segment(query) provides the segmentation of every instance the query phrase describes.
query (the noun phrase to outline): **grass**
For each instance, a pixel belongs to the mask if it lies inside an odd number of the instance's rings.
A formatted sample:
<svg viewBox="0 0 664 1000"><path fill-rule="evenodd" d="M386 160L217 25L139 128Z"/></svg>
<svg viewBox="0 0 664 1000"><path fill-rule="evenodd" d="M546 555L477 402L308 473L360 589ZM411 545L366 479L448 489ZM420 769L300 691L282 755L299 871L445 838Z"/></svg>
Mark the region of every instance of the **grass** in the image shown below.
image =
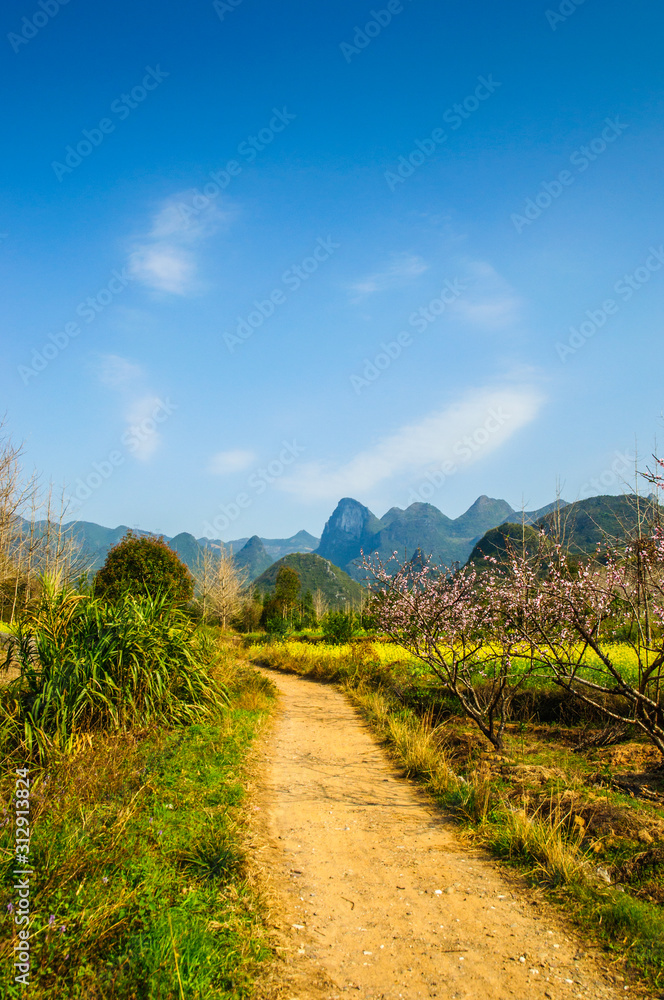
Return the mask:
<svg viewBox="0 0 664 1000"><path fill-rule="evenodd" d="M272 703L271 686L252 670L238 671L229 660L219 665L230 703L219 703L204 719L174 728L157 725L125 732L91 732L72 752L52 752L46 766L34 761L31 767L31 862L34 872L31 888L31 981L29 995L37 1000L66 997L76 1000L154 1000L186 997L201 1000L250 997L259 968L271 957L257 896L248 879L243 851L243 785L246 754ZM5 915L14 906L11 807L13 776L7 772L0 788L4 817L0 822L0 905ZM16 930L6 920L0 941L1 995L13 998L25 995L23 987L13 983L12 951Z"/></svg>
<svg viewBox="0 0 664 1000"><path fill-rule="evenodd" d="M412 670L412 658L392 644L363 642L334 647L287 642L250 648L250 657L270 666L319 679L341 683L409 776L424 784L442 806L454 814L468 835L526 875L533 885L544 887L588 935L612 954L612 961L629 966L651 989L664 987L664 924L660 905L664 902L664 850L657 847L664 839L664 811L655 803L638 800L613 785L617 773L659 756L644 743L632 740L625 746L592 747L580 753L580 741L597 730L597 720L583 720L569 713L575 724L533 722L526 715L511 724L506 754L498 756L455 708L454 701L419 670ZM562 692L532 692L530 704L553 702L552 714L560 716ZM664 778L653 782L664 793ZM603 881L608 872L613 884Z"/></svg>
<svg viewBox="0 0 664 1000"><path fill-rule="evenodd" d="M82 735L103 731L127 731L155 724L171 726L203 719L211 705L225 697L223 687L211 680L209 667L215 656L215 645L185 615L163 598L127 596L114 603L62 591L46 582L39 605L16 626L13 659L21 674L0 691L0 748L7 752L20 750L22 756L45 760L51 751L71 750Z"/></svg>

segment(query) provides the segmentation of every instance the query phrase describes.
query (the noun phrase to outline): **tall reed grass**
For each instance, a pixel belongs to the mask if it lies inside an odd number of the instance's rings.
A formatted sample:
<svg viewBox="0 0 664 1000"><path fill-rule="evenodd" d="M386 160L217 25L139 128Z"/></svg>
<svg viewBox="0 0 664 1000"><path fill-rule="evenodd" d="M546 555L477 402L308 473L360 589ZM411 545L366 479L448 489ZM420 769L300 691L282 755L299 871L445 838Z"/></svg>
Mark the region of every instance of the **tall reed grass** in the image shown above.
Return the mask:
<svg viewBox="0 0 664 1000"><path fill-rule="evenodd" d="M228 698L223 684L214 676L214 647L180 609L174 607L164 598L127 596L113 604L59 589L55 580L45 580L40 601L13 629L10 658L21 673L0 692L0 747L7 752L20 748L23 755L45 757L51 749L70 750L81 736L92 731L126 731L156 724L167 726L189 724L205 717L211 707Z"/></svg>

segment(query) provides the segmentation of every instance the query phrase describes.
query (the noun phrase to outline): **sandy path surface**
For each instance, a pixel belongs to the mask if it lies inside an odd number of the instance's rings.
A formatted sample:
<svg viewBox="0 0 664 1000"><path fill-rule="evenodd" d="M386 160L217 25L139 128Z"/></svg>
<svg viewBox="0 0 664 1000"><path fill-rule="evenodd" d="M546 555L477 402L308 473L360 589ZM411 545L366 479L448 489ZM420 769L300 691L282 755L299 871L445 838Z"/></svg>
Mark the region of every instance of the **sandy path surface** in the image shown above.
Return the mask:
<svg viewBox="0 0 664 1000"><path fill-rule="evenodd" d="M401 777L356 711L337 688L265 669L281 692L281 710L264 749L263 774L258 791L256 818L261 860L276 898L274 919L282 934L290 997L335 998L349 991L352 997L499 1000L510 998L613 998L629 996L620 982L612 983L590 956L583 954L542 903L531 904L533 896L500 872L489 859L461 845L451 824L420 789Z"/></svg>

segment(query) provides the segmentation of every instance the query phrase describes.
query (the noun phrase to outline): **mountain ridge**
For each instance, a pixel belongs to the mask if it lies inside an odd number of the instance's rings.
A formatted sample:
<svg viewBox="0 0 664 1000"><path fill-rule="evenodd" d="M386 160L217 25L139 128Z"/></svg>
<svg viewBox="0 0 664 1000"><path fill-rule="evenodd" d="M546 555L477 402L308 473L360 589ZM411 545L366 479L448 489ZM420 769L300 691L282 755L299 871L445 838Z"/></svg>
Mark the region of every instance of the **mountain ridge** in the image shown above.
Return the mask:
<svg viewBox="0 0 664 1000"><path fill-rule="evenodd" d="M81 558L93 574L102 566L111 547L116 544L130 531L141 537L163 537L169 546L177 552L190 570L194 570L205 549L232 551L236 557L255 536L224 543L221 539L197 538L189 532L181 532L174 536L170 536L122 524L112 528L89 521L75 520L63 524L63 530L69 533L79 546ZM302 529L290 538L274 539L260 539L271 563L292 552L312 552L317 546L320 540ZM45 531L46 521L38 521L35 526ZM242 562L246 562L246 552Z"/></svg>
<svg viewBox="0 0 664 1000"><path fill-rule="evenodd" d="M583 551L597 542L602 524L615 534L615 516L619 516L631 523L630 502L620 496L592 497L569 504L560 499L533 511L515 511L507 501L481 494L468 509L456 518L451 518L431 504L417 502L404 509L393 505L380 519L365 505L350 497L342 498L326 522L320 539L303 529L288 538L266 538L256 535L227 542L220 539L198 538L187 532L165 538L192 571L205 549L232 551L239 565L246 570L249 581L257 579L274 563L293 553L315 554L341 569L357 582L363 583L362 554L376 554L386 562L396 553L399 559L412 557L417 550L441 565L451 566L464 564L485 534L505 524L521 523L543 527L561 519L555 510L566 511L564 535ZM144 537L157 533L121 525L111 528L86 521L72 521L64 526L80 544L82 556L93 573L102 565L109 548L131 530Z"/></svg>
<svg viewBox="0 0 664 1000"><path fill-rule="evenodd" d="M377 555L386 563L396 553L398 558L409 559L418 550L439 565L465 564L477 542L490 530L501 524L523 519L525 524L532 524L556 507L566 507L565 501L559 501L534 511L516 512L507 501L489 497L483 493L459 518L451 519L432 504L417 502L404 509L391 507L382 518L377 518L367 507L351 498L343 498L325 525L317 553L344 569L353 579L361 582L366 578L362 566L362 556Z"/></svg>
<svg viewBox="0 0 664 1000"><path fill-rule="evenodd" d="M656 520L659 515L658 498L652 495L646 498L628 494L596 496L561 506L554 504L535 522L525 522L526 530L522 532L522 525L507 521L489 530L475 545L467 561L480 569L485 558L489 555L500 560L508 558L510 543L518 549L523 544L531 554L536 553L541 532L555 540L559 540L571 557L592 557L599 545L608 544L619 550L638 533L639 528Z"/></svg>

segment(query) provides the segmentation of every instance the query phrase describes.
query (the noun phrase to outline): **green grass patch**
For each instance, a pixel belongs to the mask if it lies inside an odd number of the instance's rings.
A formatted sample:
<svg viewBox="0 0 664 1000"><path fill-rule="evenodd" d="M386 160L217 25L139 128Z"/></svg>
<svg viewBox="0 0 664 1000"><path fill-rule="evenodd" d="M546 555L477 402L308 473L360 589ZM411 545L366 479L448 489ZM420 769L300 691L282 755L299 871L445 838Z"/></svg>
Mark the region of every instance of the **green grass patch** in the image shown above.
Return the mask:
<svg viewBox="0 0 664 1000"><path fill-rule="evenodd" d="M225 680L231 703L202 721L174 729L152 728L120 734L91 733L86 747L73 754L52 755L48 765L31 767L31 862L34 872L31 888L31 963L29 996L41 1000L66 997L79 1000L153 1000L185 997L200 1000L249 997L259 969L271 956L256 894L248 881L243 850L242 816L246 754L272 703L272 687L253 670L238 673L227 670ZM0 831L0 906L5 916L16 901L13 886L13 826L8 820ZM15 927L5 919L0 940L2 995L12 998L27 995L23 987L14 983L13 954ZM11 814L14 777L6 773L1 788L5 819Z"/></svg>

